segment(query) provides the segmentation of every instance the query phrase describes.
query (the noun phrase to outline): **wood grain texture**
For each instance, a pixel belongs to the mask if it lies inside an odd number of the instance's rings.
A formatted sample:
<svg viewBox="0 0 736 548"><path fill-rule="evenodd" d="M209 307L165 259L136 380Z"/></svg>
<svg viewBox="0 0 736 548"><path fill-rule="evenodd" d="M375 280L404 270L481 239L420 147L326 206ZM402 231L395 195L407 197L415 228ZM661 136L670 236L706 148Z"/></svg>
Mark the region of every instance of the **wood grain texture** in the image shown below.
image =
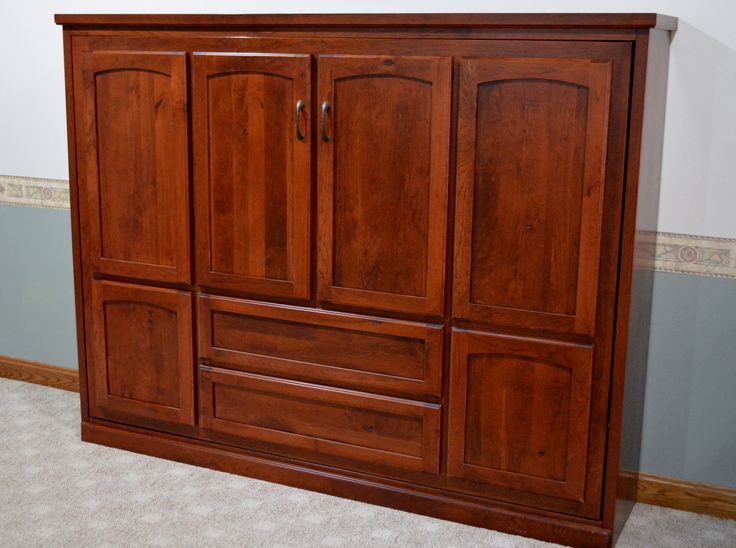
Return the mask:
<svg viewBox="0 0 736 548"><path fill-rule="evenodd" d="M127 420L137 424L135 417L188 425L194 424L194 367L192 337L192 298L189 292L103 281L95 281L92 286L92 299L87 327L92 346L88 349L91 412L93 416L115 419L124 416Z"/></svg>
<svg viewBox="0 0 736 548"><path fill-rule="evenodd" d="M585 501L585 482L600 483L600 477L587 477L587 452L590 423L590 408L592 347L476 332L453 330L449 405L448 460L448 476L575 500L582 504L579 512L594 515L599 505L598 495Z"/></svg>
<svg viewBox="0 0 736 548"><path fill-rule="evenodd" d="M298 14L231 15L125 14L55 14L55 22L70 27L76 26L135 27L218 27L222 28L239 27L305 27L310 28L355 27L476 28L483 27L504 28L523 28L527 27L580 29L589 28L650 28L655 26L669 30L676 30L677 18L652 13L613 13L557 14L553 13L535 14L484 13L468 14L439 14Z"/></svg>
<svg viewBox="0 0 736 548"><path fill-rule="evenodd" d="M318 101L331 104L325 130L332 138L326 142L321 138L318 151L319 297L322 302L439 317L443 313L449 153L450 99L450 60L445 58L337 56L319 56Z"/></svg>
<svg viewBox="0 0 736 548"><path fill-rule="evenodd" d="M438 398L441 390L442 326L281 305L276 306L250 301L200 296L198 300L199 357L210 362L241 370L388 394Z"/></svg>
<svg viewBox="0 0 736 548"><path fill-rule="evenodd" d="M74 82L78 176L84 199L80 202L81 228L88 236L89 267L99 272L169 282L190 282L189 225L189 201L186 86L186 56L182 53L124 52L120 53L77 51Z"/></svg>
<svg viewBox="0 0 736 548"><path fill-rule="evenodd" d="M437 472L439 467L439 405L412 401L239 372L234 372L207 366L200 366L200 418L202 426L213 439L239 438L246 441L245 448L258 448L264 445L277 453L318 462L330 462L360 470L360 463L409 471Z"/></svg>
<svg viewBox="0 0 736 548"><path fill-rule="evenodd" d="M0 377L42 385L74 392L80 392L79 378L79 374L77 370L21 359L4 356L0 356Z"/></svg>
<svg viewBox="0 0 736 548"><path fill-rule="evenodd" d="M94 235L81 224L78 259L90 381L89 395L99 394L100 362L113 364L108 386L126 405L115 410L93 405L94 418L84 421L85 437L168 457L577 546L610 545L616 484L611 448L620 446L620 367L610 371L615 329L626 328L615 307L628 297L625 278L632 265L620 255L621 221L637 191L629 175L642 145L639 121L643 54L637 28L673 23L657 16L336 16L141 16L60 18L67 24L69 109L75 110L71 150L79 159L79 215L97 224L119 260L112 266L95 261ZM95 220L94 171L85 159L102 157L113 168L125 150L151 139L151 113L130 98L145 99L148 88L183 100L181 112L194 149L174 173L192 163L194 198L183 210L194 229L195 279L173 276L176 260L156 234L139 242L129 224L141 221L156 227L175 214L149 199L140 206L120 189L111 194L108 217ZM104 119L125 138L100 153L86 136L94 124L83 58L96 58L105 77L121 81L105 91ZM133 168L144 174L173 162L144 146ZM99 287L134 284L138 279L150 284L123 289L124 305L111 293L101 300ZM296 139L296 99L306 96L300 128L306 138ZM100 311L109 299L110 327L100 335ZM104 175L120 188L127 164ZM116 102L135 114L130 121L109 106ZM320 103L329 102L321 140ZM460 332L477 330L477 349ZM180 236L189 246L190 229L179 223ZM465 278L460 308L452 298ZM289 304L243 301L233 297L279 301ZM628 103L634 80L630 126Z"/></svg>
<svg viewBox="0 0 736 548"><path fill-rule="evenodd" d="M192 85L197 261L197 282L210 287L220 287L244 293L305 299L310 297L310 114L310 57L306 55L285 55L218 53L194 53L192 63ZM301 140L296 137L296 105L300 100L305 106L300 115Z"/></svg>
<svg viewBox="0 0 736 548"><path fill-rule="evenodd" d="M454 282L453 313L457 317L525 327L594 334L600 253L611 78L611 63L583 59L483 58L461 60L459 100ZM578 55L586 55L582 46Z"/></svg>
<svg viewBox="0 0 736 548"><path fill-rule="evenodd" d="M636 498L637 502L672 508L689 512L705 514L728 519L736 519L736 489L647 474L640 473L636 475L631 474L630 479L636 483Z"/></svg>

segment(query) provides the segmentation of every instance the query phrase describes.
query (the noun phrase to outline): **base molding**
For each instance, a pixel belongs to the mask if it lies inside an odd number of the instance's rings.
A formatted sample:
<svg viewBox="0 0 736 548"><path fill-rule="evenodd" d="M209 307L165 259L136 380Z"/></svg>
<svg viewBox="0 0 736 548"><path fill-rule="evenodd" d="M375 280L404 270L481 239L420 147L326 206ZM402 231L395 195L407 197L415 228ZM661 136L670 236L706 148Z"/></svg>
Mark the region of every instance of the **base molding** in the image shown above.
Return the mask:
<svg viewBox="0 0 736 548"><path fill-rule="evenodd" d="M521 511L488 501L481 502L440 490L420 487L399 482L276 457L208 442L196 440L96 420L82 423L82 440L121 449L318 492L349 499L513 534L582 547L609 547L611 540L610 531L598 526L567 519Z"/></svg>
<svg viewBox="0 0 736 548"><path fill-rule="evenodd" d="M723 518L736 519L736 489L693 482L650 474L639 474L637 485L637 502L667 507L690 512L705 514Z"/></svg>
<svg viewBox="0 0 736 548"><path fill-rule="evenodd" d="M44 364L28 360L13 358L5 356L0 356L0 377L23 381L65 390L75 392L79 392L79 378L78 371L62 367Z"/></svg>

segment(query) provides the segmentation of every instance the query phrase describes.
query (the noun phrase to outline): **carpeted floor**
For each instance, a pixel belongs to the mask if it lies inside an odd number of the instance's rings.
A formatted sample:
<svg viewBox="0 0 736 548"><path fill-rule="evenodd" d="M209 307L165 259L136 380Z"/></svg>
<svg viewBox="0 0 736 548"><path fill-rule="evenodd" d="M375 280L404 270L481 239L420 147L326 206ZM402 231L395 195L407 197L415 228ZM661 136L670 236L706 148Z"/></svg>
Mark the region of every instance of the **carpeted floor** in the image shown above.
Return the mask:
<svg viewBox="0 0 736 548"><path fill-rule="evenodd" d="M79 435L79 407L77 394L0 378L0 547L43 547L234 546L466 547L471 546L513 547L537 547L553 545L499 533L180 464L80 442ZM736 547L736 522L638 504L617 546L626 547Z"/></svg>

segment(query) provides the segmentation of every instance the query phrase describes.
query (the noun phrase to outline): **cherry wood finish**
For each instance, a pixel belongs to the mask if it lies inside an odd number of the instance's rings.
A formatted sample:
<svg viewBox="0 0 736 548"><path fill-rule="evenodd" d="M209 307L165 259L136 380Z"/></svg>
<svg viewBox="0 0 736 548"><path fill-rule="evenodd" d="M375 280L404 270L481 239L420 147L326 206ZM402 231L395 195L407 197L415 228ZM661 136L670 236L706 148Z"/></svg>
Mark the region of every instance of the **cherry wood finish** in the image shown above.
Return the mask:
<svg viewBox="0 0 736 548"><path fill-rule="evenodd" d="M448 448L448 476L584 502L589 428L593 348L586 346L500 335L454 330L452 338ZM588 481L600 486L600 477L589 477ZM600 493L599 489L591 502L598 506Z"/></svg>
<svg viewBox="0 0 736 548"><path fill-rule="evenodd" d="M192 100L197 246L197 279L201 284L232 289L241 292L277 297L310 298L310 278L310 57L306 55L223 53L196 53L192 54ZM300 101L304 106L300 111L298 130L296 108Z"/></svg>
<svg viewBox="0 0 736 548"><path fill-rule="evenodd" d="M188 169L186 84L186 54L182 52L154 52L140 51L106 52L77 50L74 82L75 110L78 116L76 137L79 184L83 198L80 202L81 229L87 236L86 250L93 270L110 274L169 282L190 282Z"/></svg>
<svg viewBox="0 0 736 548"><path fill-rule="evenodd" d="M439 466L439 405L422 403L269 377L200 366L200 419L206 434L216 439L235 437L247 440L245 447L261 448L263 444L273 451L318 462L325 461L343 467L356 468L354 461L403 470L419 470L437 473Z"/></svg>
<svg viewBox="0 0 736 548"><path fill-rule="evenodd" d="M575 332L590 335L594 334L602 220L611 73L611 62L589 59L486 58L460 60L456 218L456 255L453 311L458 317L508 325ZM585 45L581 45L579 56L585 56Z"/></svg>
<svg viewBox="0 0 736 548"><path fill-rule="evenodd" d="M321 301L364 308L437 316L442 314L444 306L444 268L447 211L451 77L450 58L336 56L319 57L318 99L325 112L318 152L319 232L319 297Z"/></svg>
<svg viewBox="0 0 736 548"><path fill-rule="evenodd" d="M199 357L206 361L241 370L376 392L439 398L441 390L442 346L442 326L286 306L272 306L249 301L202 296L198 300Z"/></svg>
<svg viewBox="0 0 736 548"><path fill-rule="evenodd" d="M639 434L621 422L622 413L641 414L640 405L624 404L624 372L641 376L646 363L626 350L637 195L652 204L661 130L643 131L644 91L662 96L663 86L648 87L647 63L662 63L667 43L648 48L650 36L667 37L676 20L651 14L475 15L56 16L64 32L84 439L431 515L579 546L608 546L626 516L626 505L617 505L618 452ZM647 323L639 316L633 320L639 348ZM638 171L640 149L652 145L645 171Z"/></svg>
<svg viewBox="0 0 736 548"><path fill-rule="evenodd" d="M192 341L192 309L191 296L188 292L103 281L93 282L90 312L91 342L88 359L90 390L90 407L92 416L107 418L125 418L126 422L137 423L137 417L184 424L194 424L194 367Z"/></svg>

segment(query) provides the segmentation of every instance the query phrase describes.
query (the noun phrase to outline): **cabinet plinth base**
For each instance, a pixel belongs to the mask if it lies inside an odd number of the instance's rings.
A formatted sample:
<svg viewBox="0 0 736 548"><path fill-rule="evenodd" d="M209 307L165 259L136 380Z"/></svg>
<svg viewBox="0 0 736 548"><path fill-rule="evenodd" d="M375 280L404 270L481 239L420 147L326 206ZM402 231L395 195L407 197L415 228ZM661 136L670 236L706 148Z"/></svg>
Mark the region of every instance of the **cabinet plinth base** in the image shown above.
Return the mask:
<svg viewBox="0 0 736 548"><path fill-rule="evenodd" d="M211 443L111 423L82 421L81 435L84 441L254 478L382 506L513 534L537 538L541 540L582 547L608 547L611 543L611 531L600 527L552 516L512 509L493 502L481 503L444 491L374 477L348 473L342 470L308 465Z"/></svg>

